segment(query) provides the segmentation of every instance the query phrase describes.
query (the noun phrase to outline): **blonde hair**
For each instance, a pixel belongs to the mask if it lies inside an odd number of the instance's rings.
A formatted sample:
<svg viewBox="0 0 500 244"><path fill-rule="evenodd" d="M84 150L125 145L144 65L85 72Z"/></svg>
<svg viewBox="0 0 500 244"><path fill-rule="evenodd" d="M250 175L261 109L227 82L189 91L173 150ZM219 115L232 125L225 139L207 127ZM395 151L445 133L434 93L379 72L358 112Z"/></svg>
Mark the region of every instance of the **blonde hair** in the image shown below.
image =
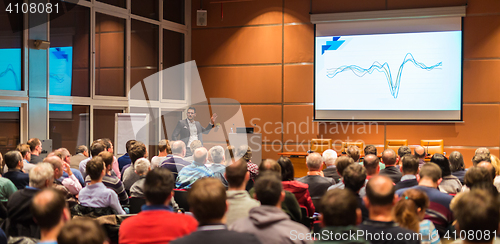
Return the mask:
<svg viewBox="0 0 500 244"><path fill-rule="evenodd" d="M494 155L491 155L490 157L492 166L495 168L495 172L497 176L500 175L500 159Z"/></svg>

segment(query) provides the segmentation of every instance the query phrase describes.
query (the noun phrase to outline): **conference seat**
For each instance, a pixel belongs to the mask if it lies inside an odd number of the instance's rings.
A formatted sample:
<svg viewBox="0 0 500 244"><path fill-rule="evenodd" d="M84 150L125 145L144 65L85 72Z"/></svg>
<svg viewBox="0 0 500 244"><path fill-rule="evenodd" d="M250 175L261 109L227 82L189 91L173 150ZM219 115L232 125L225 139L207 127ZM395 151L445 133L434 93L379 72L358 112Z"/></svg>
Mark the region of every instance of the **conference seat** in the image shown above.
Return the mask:
<svg viewBox="0 0 500 244"><path fill-rule="evenodd" d="M136 214L142 211L142 206L146 204L146 200L145 198L131 197L129 199L129 203L130 207L129 208L130 214Z"/></svg>
<svg viewBox="0 0 500 244"><path fill-rule="evenodd" d="M310 142L310 150L314 152L317 152L321 154L326 150L328 149L332 149L332 139L312 139Z"/></svg>
<svg viewBox="0 0 500 244"><path fill-rule="evenodd" d="M406 139L387 139L385 143L384 150L387 149L393 149L396 153L400 147L403 146L408 146L408 140Z"/></svg>
<svg viewBox="0 0 500 244"><path fill-rule="evenodd" d="M432 156L433 154L438 153L443 154L444 152L444 140L442 139L440 140L421 140L421 141L420 145L425 148L428 155ZM430 161L430 159L426 159L426 161Z"/></svg>
<svg viewBox="0 0 500 244"><path fill-rule="evenodd" d="M174 189L174 199L177 203L180 206L178 207L182 209L186 212L190 211L189 210L189 205L187 199L188 192L186 190Z"/></svg>

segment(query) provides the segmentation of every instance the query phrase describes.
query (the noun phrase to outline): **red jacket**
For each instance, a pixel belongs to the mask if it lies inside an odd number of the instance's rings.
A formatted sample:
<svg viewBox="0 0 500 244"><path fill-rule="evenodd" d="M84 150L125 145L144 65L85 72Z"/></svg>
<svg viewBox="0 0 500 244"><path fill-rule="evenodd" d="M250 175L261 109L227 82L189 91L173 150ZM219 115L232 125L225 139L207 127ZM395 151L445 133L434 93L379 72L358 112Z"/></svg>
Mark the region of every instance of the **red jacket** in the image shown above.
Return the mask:
<svg viewBox="0 0 500 244"><path fill-rule="evenodd" d="M314 212L316 211L309 193L308 186L307 184L299 182L300 181L282 181L282 183L284 190L288 191L294 194L300 206L306 208L308 213L308 216L313 216Z"/></svg>

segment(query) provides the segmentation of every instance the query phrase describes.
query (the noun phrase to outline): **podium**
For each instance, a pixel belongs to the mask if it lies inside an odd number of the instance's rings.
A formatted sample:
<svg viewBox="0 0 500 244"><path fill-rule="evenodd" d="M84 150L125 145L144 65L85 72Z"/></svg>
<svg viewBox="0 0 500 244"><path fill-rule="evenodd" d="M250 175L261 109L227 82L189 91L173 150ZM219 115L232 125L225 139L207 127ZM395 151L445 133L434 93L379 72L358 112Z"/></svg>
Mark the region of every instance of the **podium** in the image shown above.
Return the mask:
<svg viewBox="0 0 500 244"><path fill-rule="evenodd" d="M248 145L252 150L252 157L251 161L259 166L262 160L262 134L258 133L229 133L228 137L229 139L229 144L233 146L236 149L241 146L244 145Z"/></svg>

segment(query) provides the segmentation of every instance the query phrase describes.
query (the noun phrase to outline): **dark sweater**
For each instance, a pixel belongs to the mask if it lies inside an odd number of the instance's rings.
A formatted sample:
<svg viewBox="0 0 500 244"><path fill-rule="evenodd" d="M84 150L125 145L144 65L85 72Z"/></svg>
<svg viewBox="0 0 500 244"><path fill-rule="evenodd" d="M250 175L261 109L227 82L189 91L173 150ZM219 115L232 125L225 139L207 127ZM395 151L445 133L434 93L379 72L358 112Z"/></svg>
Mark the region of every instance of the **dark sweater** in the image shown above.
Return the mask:
<svg viewBox="0 0 500 244"><path fill-rule="evenodd" d="M176 244L189 244L193 243L214 244L232 244L236 243L241 244L257 244L262 243L252 234L246 233L242 233L234 231L227 230L225 226L217 225L212 226L203 226L197 231L189 235L173 241L169 243ZM204 230L205 227L212 228L219 228L221 229L209 230Z"/></svg>
<svg viewBox="0 0 500 244"><path fill-rule="evenodd" d="M28 187L28 188L20 190L16 192L11 196L7 205L8 216L6 221L5 228L7 236L25 236L35 238L40 238L40 230L38 226L34 221L30 209L32 199L39 189Z"/></svg>
<svg viewBox="0 0 500 244"><path fill-rule="evenodd" d="M24 189L25 187L29 185L29 175L25 173L18 169L13 169L15 170L10 170L2 176L12 181L18 190Z"/></svg>

